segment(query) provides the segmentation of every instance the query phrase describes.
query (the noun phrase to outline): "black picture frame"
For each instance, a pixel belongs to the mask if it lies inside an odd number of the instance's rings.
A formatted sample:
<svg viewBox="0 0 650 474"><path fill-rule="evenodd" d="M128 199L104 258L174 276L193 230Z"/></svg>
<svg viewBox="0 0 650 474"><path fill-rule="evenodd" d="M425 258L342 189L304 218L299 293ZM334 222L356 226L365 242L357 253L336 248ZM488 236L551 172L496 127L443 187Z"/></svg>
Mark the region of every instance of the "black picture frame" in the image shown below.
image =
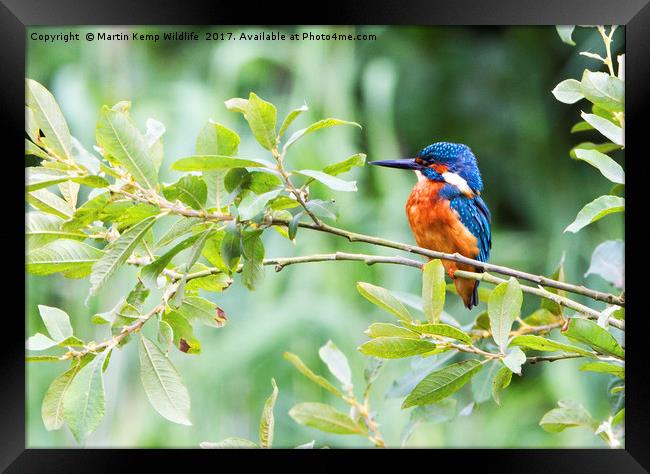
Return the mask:
<svg viewBox="0 0 650 474"><path fill-rule="evenodd" d="M616 24L626 26L626 190L627 204L625 225L628 255L643 254L642 233L631 226L644 221L643 185L647 175L640 169L648 158L644 153L643 110L648 109L650 93L650 0L468 0L352 2L333 1L304 8L294 6L280 7L272 1L257 6L242 2L159 1L155 2L52 0L0 0L0 57L3 70L0 74L0 109L2 113L2 127L7 133L4 143L4 166L11 175L20 176L20 156L24 153L23 146L26 27L37 25L260 24L361 24L492 25ZM130 470L139 462L162 461L168 469L197 469L192 458L202 458L211 469L223 469L226 461L271 463L284 457L311 462L317 455L323 464L351 468L351 463L341 464L341 450L257 451L220 451L218 456L211 450L152 450L74 449L46 450L25 448L25 381L24 340L16 336L13 326L24 327L19 311L4 309L2 319L7 336L3 338L0 377L0 468L9 472L112 472ZM648 316L634 309L642 302L644 279L630 277L626 270L628 313L626 339L626 446L624 450L590 449L553 450L543 449L443 450L373 451L370 466L388 456L404 457L435 470L448 462L464 471L477 467L490 472L647 472L650 467L650 395L643 341ZM25 210L19 196L23 191L21 179L5 180L3 199L4 207L15 213L17 223L7 224L3 236L5 261L4 304L5 309L21 291L16 277L24 266L23 254L24 236L18 223ZM16 305L24 310L26 294L23 280L23 300ZM362 456L371 453L355 451Z"/></svg>

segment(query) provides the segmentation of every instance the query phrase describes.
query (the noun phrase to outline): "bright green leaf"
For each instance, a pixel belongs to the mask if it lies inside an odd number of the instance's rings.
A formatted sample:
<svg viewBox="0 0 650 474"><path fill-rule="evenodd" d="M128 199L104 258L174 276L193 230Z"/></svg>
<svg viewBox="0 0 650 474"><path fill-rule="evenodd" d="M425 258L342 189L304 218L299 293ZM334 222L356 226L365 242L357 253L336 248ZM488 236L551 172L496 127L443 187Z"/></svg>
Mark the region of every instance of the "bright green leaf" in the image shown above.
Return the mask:
<svg viewBox="0 0 650 474"><path fill-rule="evenodd" d="M597 221L609 214L614 213L623 212L625 208L625 199L617 196L608 195L604 195L597 198L583 207L578 214L575 219L564 231L575 233L589 224Z"/></svg>

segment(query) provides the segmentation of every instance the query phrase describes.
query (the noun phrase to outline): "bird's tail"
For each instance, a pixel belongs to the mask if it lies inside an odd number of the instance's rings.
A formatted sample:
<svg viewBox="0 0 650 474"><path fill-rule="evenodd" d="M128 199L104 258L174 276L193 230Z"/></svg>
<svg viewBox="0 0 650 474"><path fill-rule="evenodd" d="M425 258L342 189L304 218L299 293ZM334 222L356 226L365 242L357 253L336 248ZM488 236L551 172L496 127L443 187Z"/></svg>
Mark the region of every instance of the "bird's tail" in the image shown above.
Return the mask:
<svg viewBox="0 0 650 474"><path fill-rule="evenodd" d="M466 308L470 309L479 304L478 291L479 282L475 280L472 280L459 277L453 280L457 291L459 295L462 299Z"/></svg>

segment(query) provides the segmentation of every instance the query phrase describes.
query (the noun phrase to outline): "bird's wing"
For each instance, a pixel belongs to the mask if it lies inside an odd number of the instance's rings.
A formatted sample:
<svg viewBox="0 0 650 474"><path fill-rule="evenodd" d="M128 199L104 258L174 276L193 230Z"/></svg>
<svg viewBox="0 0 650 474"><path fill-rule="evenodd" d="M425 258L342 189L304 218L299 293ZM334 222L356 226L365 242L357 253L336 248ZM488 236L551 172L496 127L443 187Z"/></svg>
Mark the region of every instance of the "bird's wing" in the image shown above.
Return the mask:
<svg viewBox="0 0 650 474"><path fill-rule="evenodd" d="M479 251L477 259L482 262L488 262L491 246L491 234L490 221L491 219L490 212L485 203L480 197L469 198L463 195L450 198L450 206L457 212L462 223L477 239L477 243Z"/></svg>

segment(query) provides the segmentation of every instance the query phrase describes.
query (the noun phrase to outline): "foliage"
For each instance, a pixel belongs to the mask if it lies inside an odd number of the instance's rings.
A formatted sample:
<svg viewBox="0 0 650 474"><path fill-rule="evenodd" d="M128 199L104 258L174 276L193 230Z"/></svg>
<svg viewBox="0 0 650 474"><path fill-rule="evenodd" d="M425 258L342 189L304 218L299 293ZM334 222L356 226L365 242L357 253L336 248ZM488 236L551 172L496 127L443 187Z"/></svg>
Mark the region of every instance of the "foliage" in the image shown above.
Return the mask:
<svg viewBox="0 0 650 474"><path fill-rule="evenodd" d="M269 228L293 243L302 228L359 240L359 235L330 226L339 214L332 200L311 198L311 187L323 187L338 192L356 191L357 184L338 176L366 162L362 153L318 169L289 169L294 143L323 128L358 123L326 118L288 135L284 134L308 107L293 109L279 125L276 106L254 94L226 101L226 108L242 115L267 158L238 156L239 135L218 122L209 121L198 136L194 154L176 160L171 169L185 173L173 183L159 182L164 126L150 118L145 134L133 122L128 101L102 108L96 131L95 155L77 145L53 96L38 82L27 80L26 154L41 161L28 169L26 200L33 208L27 216L28 273L90 279L89 299L110 286L120 268L130 265L139 269L132 291L107 311L93 316L92 321L110 334L104 342L85 341L74 336L68 316L57 308L38 307L49 335L37 334L28 339L29 351L49 351L42 355L28 355L28 361L70 361L70 366L53 381L43 400L43 422L48 430L67 425L80 443L97 427L105 412L104 376L113 350L134 341L138 346L142 386L153 408L166 419L179 424L191 424L190 396L170 358L171 345L184 354L200 354L201 345L194 333L197 322L214 329L223 327L227 320L223 310L201 292L220 294L237 282L252 291L263 282L265 265L276 265L276 271L294 263L346 259L344 255L268 259L264 251ZM513 374L524 375L527 364L570 358L587 358L580 371L607 373L622 381L625 354L609 322L623 321L624 311L614 303L605 310L564 314L570 302L567 290L546 285L540 307L522 316L523 293L532 291L515 277L499 282L493 290L481 288L481 300L488 303L487 311L463 325L445 310L446 279L438 258L423 266L422 297L401 294L364 281L357 284L360 295L398 320L372 323L365 333L370 337L358 350L369 357L362 399L355 397L352 371L345 355L330 341L318 353L340 386L315 373L294 354L284 355L303 375L351 408L348 414L327 403L309 402L296 404L288 413L295 422L325 432L366 437L374 446L386 446L368 398L384 359L406 359L422 362L424 369L402 375L400 390L403 408L411 408L411 417L400 438L403 445L422 422L444 422L470 414L474 407L493 399L497 404L506 403ZM569 103L585 98L595 105L577 129L596 129L611 141L599 145L583 143L571 151L574 158L591 164L613 183L623 185L623 169L604 153L622 147L623 110L618 84L588 73L583 79L556 87L555 96ZM242 438L228 438L218 443L202 443L203 447L272 447L275 420L272 413L278 394L276 383L261 415L259 444ZM549 415L541 427L589 426L612 446L620 445L622 412L620 407L600 425L573 423L567 413ZM619 196L605 196L607 202L597 200L569 227L574 232L608 214L624 209ZM602 268L621 247L609 245L595 251L589 273L599 274L622 288L621 271L613 275ZM152 231L161 221L175 220L168 232L156 241ZM381 264L380 257L358 255L350 259ZM562 263L550 280L565 284ZM456 407L469 392L474 401L461 410ZM79 189L91 188L86 201L79 202ZM390 242L375 238L365 242L390 247ZM140 333L145 325L153 331L152 338ZM490 283L489 274L469 276ZM612 395L621 400L622 385ZM580 410L575 409L581 420L589 418ZM151 306L150 293L160 298Z"/></svg>

